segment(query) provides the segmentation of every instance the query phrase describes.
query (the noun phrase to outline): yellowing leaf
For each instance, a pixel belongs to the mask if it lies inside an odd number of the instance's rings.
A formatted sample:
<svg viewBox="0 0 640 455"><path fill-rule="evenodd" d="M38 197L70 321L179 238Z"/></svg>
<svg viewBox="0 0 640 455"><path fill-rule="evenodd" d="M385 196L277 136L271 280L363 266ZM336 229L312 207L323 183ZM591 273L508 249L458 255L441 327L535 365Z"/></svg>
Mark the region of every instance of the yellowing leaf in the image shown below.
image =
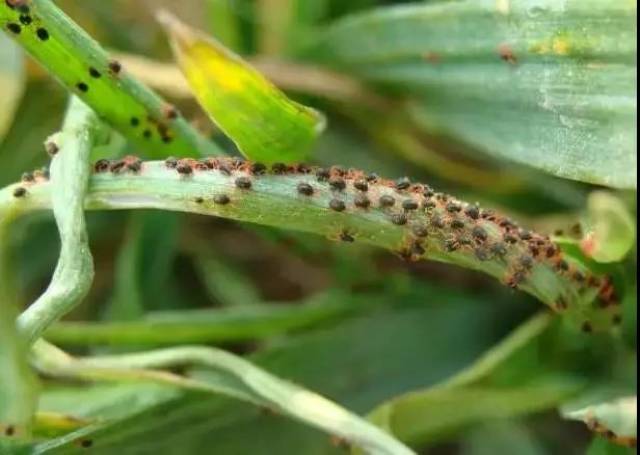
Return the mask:
<svg viewBox="0 0 640 455"><path fill-rule="evenodd" d="M318 134L324 127L325 121L321 114L290 99L256 70L220 43L181 22L169 13L162 11L158 16L159 21L164 24L178 63L199 102L217 124L235 143L240 151L249 158L269 162L287 162L304 159Z"/></svg>

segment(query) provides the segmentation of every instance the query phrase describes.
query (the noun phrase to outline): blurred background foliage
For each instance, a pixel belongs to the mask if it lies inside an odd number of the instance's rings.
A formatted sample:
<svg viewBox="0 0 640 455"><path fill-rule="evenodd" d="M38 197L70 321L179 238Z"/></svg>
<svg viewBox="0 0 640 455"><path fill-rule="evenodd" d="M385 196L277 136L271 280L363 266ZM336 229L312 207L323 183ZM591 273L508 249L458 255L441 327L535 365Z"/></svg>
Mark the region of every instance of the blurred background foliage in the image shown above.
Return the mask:
<svg viewBox="0 0 640 455"><path fill-rule="evenodd" d="M532 315L541 306L523 293L510 291L490 278L468 270L427 262L408 264L390 254L358 244L345 245L313 236L194 215L148 211L87 213L96 277L88 298L51 331L49 339L76 353L131 351L145 346L181 343L176 331L150 328L148 337L140 335L148 321L163 320L179 324L187 340L193 340L199 324L212 324L202 339L246 355L269 371L307 386L361 414L402 393L436 384L462 369ZM628 287L622 336L577 334L559 321L509 359L473 390L436 400L417 444L423 452L476 454L611 453L618 450L603 439L593 438L584 424L562 419L556 407L585 390L636 394L636 339L635 246L622 264ZM325 111L330 123L312 153L313 163L351 165L391 177L407 175L468 200L506 211L524 224L550 233L585 221L589 193L601 187L562 179L525 165L503 161L452 138L428 130L406 118L393 87L380 88L347 76L336 84L354 99L312 88L280 85L297 100ZM312 63L305 51L328 24L348 14L378 6L412 2L372 0L142 0L135 2L123 0L61 0L56 3L105 47L121 55L124 63L136 56L167 63L172 60L165 36L152 16L162 5L258 65L274 81L293 80ZM105 385L70 388L57 385L45 388L40 407L82 418L113 417L115 423L97 432L109 441L108 448L126 453L338 453L343 450L318 431L222 398L199 397L158 386ZM42 141L60 126L68 93L0 35L4 66L0 70L3 92L0 102L0 185L14 182L22 172L48 164ZM11 233L11 251L22 305L33 301L45 289L58 254L57 232L50 212L22 219ZM191 97L180 93L180 80L158 81L160 73L143 66L135 73L155 86L201 129L229 150L232 146L216 130ZM488 403L522 402L522 406L496 413L492 405L469 410L481 394ZM521 392L541 385L550 402L528 411L533 392ZM614 191L635 219L636 191ZM95 321L113 329L102 331L72 321ZM392 108L366 108L368 103L391 103ZM97 150L96 157L114 152ZM126 153L137 153L123 144Z"/></svg>

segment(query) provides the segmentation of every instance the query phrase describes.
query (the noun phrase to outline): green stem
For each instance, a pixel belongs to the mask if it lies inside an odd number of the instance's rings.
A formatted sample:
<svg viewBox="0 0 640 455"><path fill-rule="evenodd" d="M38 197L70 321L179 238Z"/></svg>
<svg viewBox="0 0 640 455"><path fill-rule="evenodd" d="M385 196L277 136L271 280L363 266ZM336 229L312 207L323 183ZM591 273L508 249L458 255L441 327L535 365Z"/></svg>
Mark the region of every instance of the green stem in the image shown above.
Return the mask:
<svg viewBox="0 0 640 455"><path fill-rule="evenodd" d="M444 389L448 389L468 385L477 382L486 377L508 358L535 338L544 332L549 326L553 319L549 313L544 312L534 316L518 327L498 344L487 351L472 364L440 384L434 386L430 389L435 392Z"/></svg>
<svg viewBox="0 0 640 455"><path fill-rule="evenodd" d="M124 380L149 380L198 391L219 393L272 409L342 438L372 454L413 454L411 450L397 441L385 432L345 409L321 396L270 374L238 356L216 348L192 346L162 349L139 353L95 357L73 358L43 340L39 340L34 346L33 351L35 363L42 370L50 374L81 379ZM209 381L188 378L154 369L193 365L204 367L215 373L217 380Z"/></svg>
<svg viewBox="0 0 640 455"><path fill-rule="evenodd" d="M205 139L167 103L151 90L127 73L120 63L110 58L106 51L82 29L67 16L50 0L32 0L19 3L24 6L10 6L12 2L0 2L0 26L66 87L89 105L108 123L152 156L160 157L171 155L184 156L195 153L203 155L220 153L214 143Z"/></svg>
<svg viewBox="0 0 640 455"><path fill-rule="evenodd" d="M363 187L364 172L351 170L342 177L337 177L339 171L334 168L330 183L307 172L289 170L253 175L250 162L234 167L232 160L214 160L213 165L224 170L198 170L206 165L185 159L179 166L184 175L162 162L144 162L140 171L98 173L92 177L85 206L89 210L150 208L197 213L314 233L337 239L359 241L391 250L410 260L427 259L450 263L484 272L529 293L556 310L562 310L587 331L608 328L619 319L619 307L606 279L594 275L582 264L564 255L559 247L543 236L505 224L506 218L488 211L475 211L474 207L442 193L432 194L426 185L411 185L405 189L398 189L393 182L378 178L367 183L367 191L356 189L353 184ZM21 212L50 208L51 192L49 183L41 182L30 186L28 197L17 200L11 196L14 184L0 191L0 204ZM223 205L218 198L222 195L228 196L229 202ZM383 206L382 198L393 202L393 206ZM310 188L312 195L303 194ZM251 188L240 188L249 183Z"/></svg>
<svg viewBox="0 0 640 455"><path fill-rule="evenodd" d="M26 339L32 342L38 338L46 328L73 308L88 292L94 276L93 260L89 248L84 213L84 199L87 192L90 173L89 158L91 149L98 140L100 125L94 112L77 98L72 97L61 132L49 139L59 150L52 160L50 169L51 179L47 185L51 187L50 201L61 238L61 247L59 259L51 281L45 292L19 316L17 323L19 330Z"/></svg>
<svg viewBox="0 0 640 455"><path fill-rule="evenodd" d="M214 343L260 339L318 325L347 317L370 306L364 304L365 300L370 301L371 296L361 299L356 299L346 296L337 299L335 295L329 294L320 301L294 305L257 305L211 310L194 310L190 312L159 312L147 314L142 320L132 321L98 323L88 322L59 322L48 329L44 336L50 341L60 344L83 345L107 344L112 345L164 345L194 343Z"/></svg>

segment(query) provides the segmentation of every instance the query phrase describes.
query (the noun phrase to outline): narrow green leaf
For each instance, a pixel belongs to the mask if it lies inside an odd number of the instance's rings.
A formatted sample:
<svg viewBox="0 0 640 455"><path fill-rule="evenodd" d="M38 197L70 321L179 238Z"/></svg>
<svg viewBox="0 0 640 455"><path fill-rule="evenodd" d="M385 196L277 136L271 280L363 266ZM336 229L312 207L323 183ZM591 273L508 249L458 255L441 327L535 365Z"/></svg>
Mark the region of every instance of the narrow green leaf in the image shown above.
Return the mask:
<svg viewBox="0 0 640 455"><path fill-rule="evenodd" d="M300 305L269 305L265 304L237 306L223 309L153 312L147 314L142 320L136 321L96 323L84 322L60 322L49 329L46 335L48 340L56 343L86 345L98 344L121 345L164 345L194 343L207 343L254 340L316 326L334 320L338 320L363 310L367 307L360 299L334 294L329 294Z"/></svg>
<svg viewBox="0 0 640 455"><path fill-rule="evenodd" d="M23 55L19 47L13 44L7 37L0 35L0 87L2 87L2 97L0 97L0 143L11 124L24 90L25 82Z"/></svg>
<svg viewBox="0 0 640 455"><path fill-rule="evenodd" d="M450 134L493 155L532 166L562 177L621 188L635 188L637 183L635 142L636 84L636 1L600 0L462 0L383 8L344 19L328 29L310 56L376 82L383 83L412 98L411 109L415 118L427 128Z"/></svg>
<svg viewBox="0 0 640 455"><path fill-rule="evenodd" d="M377 409L370 417L372 421L391 432L399 439L413 446L419 446L439 437L443 436L461 426L490 419L505 418L536 412L552 408L575 393L582 384L578 382L561 379L555 379L534 385L504 387L470 386L448 390L442 390L437 393L417 392L406 395Z"/></svg>
<svg viewBox="0 0 640 455"><path fill-rule="evenodd" d="M0 2L0 26L66 87L94 109L99 116L132 141L149 156L162 157L170 155L183 156L198 154L212 154L217 152L216 146L199 135L179 113L152 91L132 77L118 62L110 58L105 50L49 0L32 0L28 2L19 2L23 6L11 6L12 2Z"/></svg>
<svg viewBox="0 0 640 455"><path fill-rule="evenodd" d="M163 12L158 16L168 33L176 59L199 102L223 131L234 141L241 152L249 158L266 162L289 162L305 158L319 133L324 129L325 120L320 113L291 100L251 66L218 42L182 23L169 13Z"/></svg>

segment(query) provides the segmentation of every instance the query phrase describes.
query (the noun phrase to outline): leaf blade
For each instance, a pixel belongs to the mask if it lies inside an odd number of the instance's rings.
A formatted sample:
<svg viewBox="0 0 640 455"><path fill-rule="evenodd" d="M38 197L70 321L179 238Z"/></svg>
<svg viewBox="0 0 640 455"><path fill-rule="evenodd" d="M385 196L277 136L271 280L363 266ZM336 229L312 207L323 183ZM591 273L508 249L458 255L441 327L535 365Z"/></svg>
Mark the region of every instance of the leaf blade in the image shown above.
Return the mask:
<svg viewBox="0 0 640 455"><path fill-rule="evenodd" d="M182 23L178 19L166 12L160 12L158 18L166 28L177 61L199 102L219 127L234 141L241 152L249 158L267 162L290 162L304 159L318 134L323 130L325 122L323 116L318 112L291 100L256 70L218 42Z"/></svg>

